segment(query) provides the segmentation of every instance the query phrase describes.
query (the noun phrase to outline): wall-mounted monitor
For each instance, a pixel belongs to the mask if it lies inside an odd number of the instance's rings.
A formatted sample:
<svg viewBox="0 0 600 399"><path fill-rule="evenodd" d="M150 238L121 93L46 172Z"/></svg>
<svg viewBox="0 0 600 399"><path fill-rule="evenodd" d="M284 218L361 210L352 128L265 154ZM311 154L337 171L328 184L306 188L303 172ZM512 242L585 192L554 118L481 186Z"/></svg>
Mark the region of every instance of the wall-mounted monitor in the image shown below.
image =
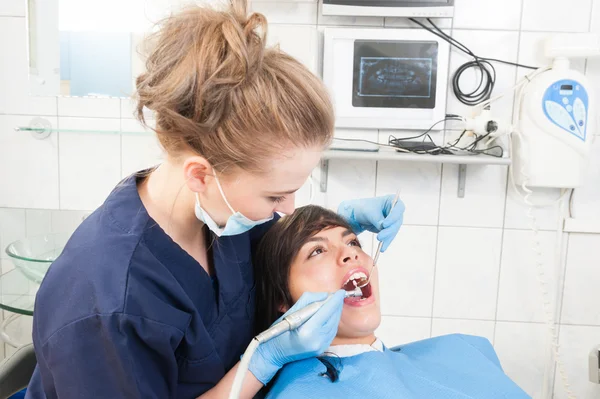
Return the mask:
<svg viewBox="0 0 600 399"><path fill-rule="evenodd" d="M454 0L323 0L323 15L365 16L411 17L435 17L448 18L453 16L454 8Z"/></svg>
<svg viewBox="0 0 600 399"><path fill-rule="evenodd" d="M333 98L336 111L336 127L352 128L426 129L445 116L449 55L449 46L447 42L424 30L408 29L362 29L328 28L325 32L324 63L324 80Z"/></svg>

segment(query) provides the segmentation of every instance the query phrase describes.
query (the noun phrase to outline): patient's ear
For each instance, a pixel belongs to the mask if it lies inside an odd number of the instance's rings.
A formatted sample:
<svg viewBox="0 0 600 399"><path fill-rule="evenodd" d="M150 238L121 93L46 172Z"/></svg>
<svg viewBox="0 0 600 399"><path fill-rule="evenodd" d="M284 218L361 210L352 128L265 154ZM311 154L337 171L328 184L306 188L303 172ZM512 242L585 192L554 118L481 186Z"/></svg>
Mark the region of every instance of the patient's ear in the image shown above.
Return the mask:
<svg viewBox="0 0 600 399"><path fill-rule="evenodd" d="M279 306L278 310L282 313L286 313L290 308L291 307L282 304L282 305Z"/></svg>

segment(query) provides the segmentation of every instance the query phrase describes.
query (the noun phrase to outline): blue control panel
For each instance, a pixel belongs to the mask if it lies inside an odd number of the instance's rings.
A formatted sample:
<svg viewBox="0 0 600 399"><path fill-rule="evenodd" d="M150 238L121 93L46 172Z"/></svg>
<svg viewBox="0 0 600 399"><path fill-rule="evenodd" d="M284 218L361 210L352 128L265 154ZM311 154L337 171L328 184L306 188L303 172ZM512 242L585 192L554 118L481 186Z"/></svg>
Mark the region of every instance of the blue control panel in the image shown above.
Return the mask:
<svg viewBox="0 0 600 399"><path fill-rule="evenodd" d="M567 79L554 82L545 92L542 101L542 106L545 116L553 123L562 129L585 141L587 132L588 94L584 87L576 81Z"/></svg>

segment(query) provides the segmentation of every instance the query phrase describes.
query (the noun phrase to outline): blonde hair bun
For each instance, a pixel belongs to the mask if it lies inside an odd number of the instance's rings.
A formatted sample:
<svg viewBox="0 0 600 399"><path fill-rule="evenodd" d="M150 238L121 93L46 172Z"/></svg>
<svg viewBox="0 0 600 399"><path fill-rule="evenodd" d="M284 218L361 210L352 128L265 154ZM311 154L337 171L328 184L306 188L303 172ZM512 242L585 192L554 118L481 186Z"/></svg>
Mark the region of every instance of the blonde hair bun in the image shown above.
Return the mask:
<svg viewBox="0 0 600 399"><path fill-rule="evenodd" d="M233 0L227 10L217 10L209 7L191 6L163 21L158 31L148 38L154 45L147 59L145 72L137 78L137 117L144 123L143 107L153 110L156 115L156 132L161 143L168 153L175 153L183 149L191 149L208 159L215 168L222 170L232 164L259 172L261 159L285 144L308 145L326 145L331 140L333 129L333 110L328 94L321 81L299 62L277 48L266 48L267 20L261 13L247 14L247 2Z"/></svg>

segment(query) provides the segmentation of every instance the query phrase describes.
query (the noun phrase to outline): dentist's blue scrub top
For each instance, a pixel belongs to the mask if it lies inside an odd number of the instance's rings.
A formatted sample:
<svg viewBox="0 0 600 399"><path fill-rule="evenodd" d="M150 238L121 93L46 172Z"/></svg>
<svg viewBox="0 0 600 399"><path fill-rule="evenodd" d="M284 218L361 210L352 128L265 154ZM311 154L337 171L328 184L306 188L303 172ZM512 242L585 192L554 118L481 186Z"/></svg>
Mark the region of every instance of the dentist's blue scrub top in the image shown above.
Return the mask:
<svg viewBox="0 0 600 399"><path fill-rule="evenodd" d="M252 247L273 222L261 225L244 234L220 238L212 244L212 258L216 275L214 279L186 252L167 235L148 214L138 195L136 177L132 175L115 188L103 205L85 220L72 236L62 254L51 266L36 296L33 337L38 364L28 388L27 398L194 398L212 388L238 360L252 337L255 300L254 276L251 260Z"/></svg>

